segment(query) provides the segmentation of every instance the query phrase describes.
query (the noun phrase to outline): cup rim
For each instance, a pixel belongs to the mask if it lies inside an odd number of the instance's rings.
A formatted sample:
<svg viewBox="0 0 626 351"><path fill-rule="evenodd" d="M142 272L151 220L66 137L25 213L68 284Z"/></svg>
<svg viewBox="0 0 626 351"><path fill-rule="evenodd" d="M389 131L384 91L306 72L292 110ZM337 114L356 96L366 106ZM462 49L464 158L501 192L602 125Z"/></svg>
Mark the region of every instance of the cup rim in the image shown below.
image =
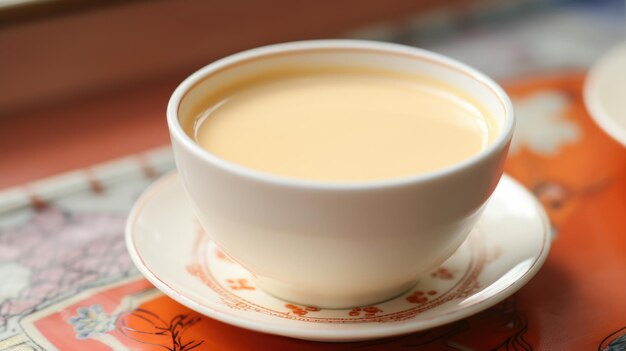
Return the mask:
<svg viewBox="0 0 626 351"><path fill-rule="evenodd" d="M365 40L345 39L327 39L323 40L310 40L289 42L269 45L243 51L223 58L206 65L189 76L176 88L169 100L166 111L168 127L172 138L177 140L189 151L204 161L227 172L246 178L274 185L321 190L362 190L400 186L429 181L457 173L478 163L505 147L512 137L515 121L512 104L508 96L500 86L484 74L469 66L446 56L415 47L398 44ZM335 50L376 51L385 54L398 54L438 63L462 73L487 87L500 101L504 109L505 118L498 136L486 148L466 159L455 164L420 174L384 179L361 181L321 181L296 178L273 174L249 168L221 158L202 148L184 131L180 123L178 111L182 100L188 92L212 73L242 61L278 53L293 52L303 52L320 49Z"/></svg>

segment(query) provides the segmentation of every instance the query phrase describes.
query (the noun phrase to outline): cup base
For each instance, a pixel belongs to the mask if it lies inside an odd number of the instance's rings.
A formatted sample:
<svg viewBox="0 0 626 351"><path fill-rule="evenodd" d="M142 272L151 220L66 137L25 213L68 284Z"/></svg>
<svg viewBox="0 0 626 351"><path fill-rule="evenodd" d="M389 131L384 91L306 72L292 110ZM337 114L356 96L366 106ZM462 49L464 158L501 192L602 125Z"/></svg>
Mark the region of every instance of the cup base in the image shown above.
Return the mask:
<svg viewBox="0 0 626 351"><path fill-rule="evenodd" d="M392 299L412 288L417 283L417 279L412 280L395 286L372 290L365 292L357 293L351 292L342 294L340 293L330 293L318 290L314 291L294 285L281 283L271 279L259 277L256 282L257 286L267 293L279 299L300 305L329 309L345 309L372 305Z"/></svg>

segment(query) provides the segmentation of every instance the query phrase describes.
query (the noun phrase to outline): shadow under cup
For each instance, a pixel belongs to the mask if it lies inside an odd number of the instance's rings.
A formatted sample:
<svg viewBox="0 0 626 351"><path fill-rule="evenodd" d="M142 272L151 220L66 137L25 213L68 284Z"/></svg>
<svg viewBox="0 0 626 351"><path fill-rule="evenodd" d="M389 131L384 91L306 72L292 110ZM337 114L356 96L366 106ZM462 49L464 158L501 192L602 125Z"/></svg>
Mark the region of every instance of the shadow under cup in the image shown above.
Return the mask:
<svg viewBox="0 0 626 351"><path fill-rule="evenodd" d="M417 279L445 261L464 241L499 181L514 125L511 103L500 87L480 73L456 61L419 49L393 44L348 40L324 40L280 44L246 51L215 62L194 73L177 88L168 105L167 116L177 167L196 216L208 234L221 249L257 277L257 284L267 292L280 298L303 305L330 308L343 308L368 305L391 298L410 288ZM493 142L476 155L455 165L425 174L388 180L356 182L319 182L293 179L259 172L222 160L198 146L182 127L198 108L198 104L213 90L261 71L287 66L328 65L379 68L430 77L460 89L479 102L494 117L499 133Z"/></svg>

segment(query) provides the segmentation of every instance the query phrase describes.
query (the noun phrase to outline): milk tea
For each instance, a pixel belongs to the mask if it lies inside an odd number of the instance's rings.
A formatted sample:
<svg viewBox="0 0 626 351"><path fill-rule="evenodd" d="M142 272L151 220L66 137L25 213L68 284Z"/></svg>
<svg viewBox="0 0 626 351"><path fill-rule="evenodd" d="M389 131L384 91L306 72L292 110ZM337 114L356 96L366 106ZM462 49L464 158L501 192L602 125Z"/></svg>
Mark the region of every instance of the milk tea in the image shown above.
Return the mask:
<svg viewBox="0 0 626 351"><path fill-rule="evenodd" d="M200 146L221 159L261 172L297 179L327 182L354 182L391 179L418 175L454 165L478 153L497 136L496 124L484 108L462 91L432 79L389 71L340 67L301 68L278 69L240 80L214 91L207 91L206 98L187 119L186 131Z"/></svg>

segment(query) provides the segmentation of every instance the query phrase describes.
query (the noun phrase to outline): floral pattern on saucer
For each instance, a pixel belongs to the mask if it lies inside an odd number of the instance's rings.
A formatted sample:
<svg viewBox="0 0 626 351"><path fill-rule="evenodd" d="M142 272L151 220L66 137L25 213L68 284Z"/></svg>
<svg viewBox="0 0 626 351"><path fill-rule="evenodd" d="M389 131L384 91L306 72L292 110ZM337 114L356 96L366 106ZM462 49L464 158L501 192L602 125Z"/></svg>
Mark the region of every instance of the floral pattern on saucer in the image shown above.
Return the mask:
<svg viewBox="0 0 626 351"><path fill-rule="evenodd" d="M478 223L458 250L439 267L420 279L412 289L391 300L368 306L358 306L348 309L321 309L314 306L305 306L278 299L266 293L255 285L255 277L221 251L199 227L185 198L179 177L174 174L160 180L142 195L128 218L126 240L131 258L148 280L173 299L191 309L223 322L255 331L315 341L360 341L405 334L454 322L488 308L502 301L520 288L538 271L548 254L550 245L549 221L538 202L527 190L507 176L503 176Z"/></svg>
<svg viewBox="0 0 626 351"><path fill-rule="evenodd" d="M479 229L474 231L460 250L442 266L423 278L410 290L391 300L370 306L362 306L349 309L322 309L312 306L303 306L292 304L270 296L254 285L254 276L232 260L215 245L202 229L197 229L192 256L192 263L187 266L187 272L201 281L209 288L218 294L223 304L233 309L258 312L276 317L315 323L383 323L410 319L423 312L437 307L453 300L465 298L480 288L477 278L489 260L489 254Z"/></svg>

